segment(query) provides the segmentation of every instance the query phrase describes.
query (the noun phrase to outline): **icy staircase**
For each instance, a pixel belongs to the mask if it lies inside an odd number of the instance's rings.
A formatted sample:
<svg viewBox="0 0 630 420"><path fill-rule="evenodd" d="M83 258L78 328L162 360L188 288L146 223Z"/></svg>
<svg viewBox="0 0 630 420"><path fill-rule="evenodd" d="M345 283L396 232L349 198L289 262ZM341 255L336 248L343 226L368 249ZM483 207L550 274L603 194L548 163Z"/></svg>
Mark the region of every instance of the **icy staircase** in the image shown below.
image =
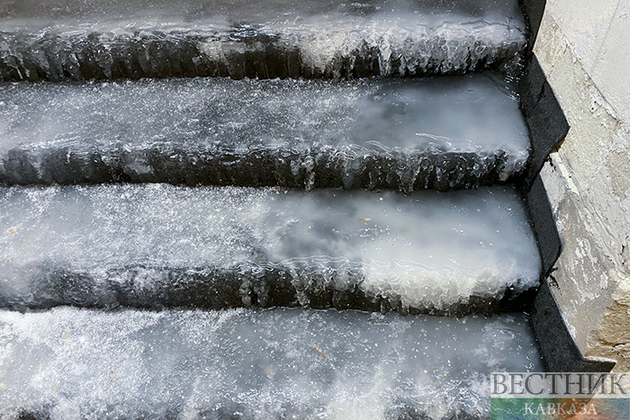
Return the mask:
<svg viewBox="0 0 630 420"><path fill-rule="evenodd" d="M489 372L539 370L543 367L523 308L538 284L541 268L539 253L519 188L530 160L530 143L515 90L527 34L517 3L510 1L396 1L357 3L271 1L260 3L182 0L164 4L151 0L93 3L76 0L37 2L28 0L0 5L0 326L0 418L223 419L313 418L456 419L489 418Z"/></svg>

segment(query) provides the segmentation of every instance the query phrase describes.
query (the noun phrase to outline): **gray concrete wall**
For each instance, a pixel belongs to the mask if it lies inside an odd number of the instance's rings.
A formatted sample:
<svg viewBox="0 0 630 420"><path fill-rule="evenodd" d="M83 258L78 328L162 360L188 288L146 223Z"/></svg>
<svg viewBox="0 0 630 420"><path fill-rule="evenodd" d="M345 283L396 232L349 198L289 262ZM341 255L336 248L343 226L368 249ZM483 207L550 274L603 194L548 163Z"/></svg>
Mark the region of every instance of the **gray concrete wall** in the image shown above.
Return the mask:
<svg viewBox="0 0 630 420"><path fill-rule="evenodd" d="M589 357L613 358L617 360L616 371L630 371L630 0L548 0L534 49L536 55L565 113L571 129L558 151L552 153L541 174L549 195L563 242L563 251L553 274L558 283L552 290L561 307L570 331L583 354Z"/></svg>

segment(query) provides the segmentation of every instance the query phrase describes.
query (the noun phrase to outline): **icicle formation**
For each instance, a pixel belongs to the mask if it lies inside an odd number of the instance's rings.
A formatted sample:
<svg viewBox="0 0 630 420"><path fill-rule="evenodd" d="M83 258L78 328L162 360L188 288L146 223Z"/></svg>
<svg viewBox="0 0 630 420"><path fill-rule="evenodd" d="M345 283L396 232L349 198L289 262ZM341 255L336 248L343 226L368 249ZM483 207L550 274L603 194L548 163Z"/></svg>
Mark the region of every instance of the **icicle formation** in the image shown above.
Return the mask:
<svg viewBox="0 0 630 420"><path fill-rule="evenodd" d="M10 188L0 190L3 214L0 220L0 306L22 309L66 305L105 307L128 306L148 308L179 307L294 306L405 310L409 309L461 314L476 309L474 305L495 303L508 294L512 297L537 285L540 268L539 254L519 197L513 190L498 188L447 193L417 192L408 197L398 193L347 192L323 189L308 193L272 189L210 188L180 188L164 185L110 185L87 187Z"/></svg>
<svg viewBox="0 0 630 420"><path fill-rule="evenodd" d="M267 28L241 27L225 34L203 30L175 30L139 29L132 32L117 31L106 33L97 32L28 34L24 33L0 33L0 81L21 81L102 80L124 78L208 77L255 78L329 78L455 74L491 69L515 70L526 40L520 31L502 24L475 23L467 25L444 25L433 30L421 26L413 31L406 29L373 29L365 23L366 28L358 33L311 31L304 33L276 33Z"/></svg>
<svg viewBox="0 0 630 420"><path fill-rule="evenodd" d="M7 185L136 182L163 182L180 185L276 186L305 189L332 187L403 190L470 188L512 180L523 172L529 157L529 138L519 108L508 83L494 73L428 80L409 80L334 82L282 80L271 81L215 79L187 79L79 85L51 84L15 84L0 86L0 117L5 123L0 129L0 183Z"/></svg>
<svg viewBox="0 0 630 420"><path fill-rule="evenodd" d="M175 2L172 10L165 9L166 5L144 9L139 5L131 5L128 9L98 13L99 8L114 7L96 4L92 15L72 4L64 11L62 6L45 14L46 5L37 5L33 10L44 10L40 16L26 16L15 10L6 12L7 17L0 27L0 80L11 81L118 79L116 78L223 76L234 78L324 78L453 74L490 69L510 71L517 67L520 55L525 46L524 25L516 2L499 2L473 1L463 5L438 5L430 2L404 1L393 2L347 3L318 1L303 5L272 2L253 10L249 4L213 2L212 9L202 2L189 1L184 10L192 11L184 15ZM116 21L116 16L129 16L128 21ZM49 21L56 13L57 19ZM153 23L140 25L136 22Z"/></svg>
<svg viewBox="0 0 630 420"><path fill-rule="evenodd" d="M51 312L23 314L0 310L0 353L2 357L0 387L0 416L8 418L65 419L82 418L153 418L216 419L239 418L359 419L420 418L425 419L490 418L490 372L542 370L534 339L523 314L503 315L489 319L479 318L405 317L350 311L323 311L279 309L258 311L231 310L216 312L194 311L120 311L107 313L59 307Z"/></svg>

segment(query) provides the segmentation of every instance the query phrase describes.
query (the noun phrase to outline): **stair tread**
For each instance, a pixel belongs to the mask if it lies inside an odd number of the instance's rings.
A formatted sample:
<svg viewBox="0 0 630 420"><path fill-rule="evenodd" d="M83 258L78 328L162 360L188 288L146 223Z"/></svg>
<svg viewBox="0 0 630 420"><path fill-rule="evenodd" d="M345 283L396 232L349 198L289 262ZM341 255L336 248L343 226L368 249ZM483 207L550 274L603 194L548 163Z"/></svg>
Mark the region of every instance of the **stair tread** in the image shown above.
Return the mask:
<svg viewBox="0 0 630 420"><path fill-rule="evenodd" d="M426 1L373 1L368 3L320 1L299 3L282 1L262 3L223 1L209 3L196 0L148 8L144 5L113 2L90 8L74 3L65 8L55 3L54 10L39 4L25 13L14 5L0 22L0 42L3 52L0 56L0 80L71 80L182 76L228 76L236 78L313 77L350 77L460 73L491 68L513 70L518 67L519 55L526 45L525 26L517 1L430 2Z"/></svg>
<svg viewBox="0 0 630 420"><path fill-rule="evenodd" d="M104 2L96 0L58 0L53 3L43 3L37 0L22 0L21 2L5 5L0 10L1 30L7 30L13 27L28 27L27 23L38 29L53 27L91 24L96 25L107 25L113 21L126 20L129 24L141 21L170 23L195 22L202 23L212 19L237 22L297 21L312 16L329 16L334 17L355 16L388 15L400 13L443 15L449 14L479 18L511 19L523 30L524 26L517 0L373 0L362 2L345 3L332 0L313 0L306 2L295 2L291 0L266 0L262 2L255 2L228 0L213 0L211 4L204 0L179 0L166 2L159 0L133 0Z"/></svg>
<svg viewBox="0 0 630 420"><path fill-rule="evenodd" d="M512 84L498 74L488 73L456 77L404 80L362 80L346 82L279 80L177 79L101 84L0 84L0 118L7 123L0 130L0 182L7 184L63 184L129 181L197 185L284 186L294 188L332 187L359 188L393 188L408 191L422 188L449 189L489 185L514 179L524 171L529 155L529 137Z"/></svg>
<svg viewBox="0 0 630 420"><path fill-rule="evenodd" d="M462 319L371 314L355 311L276 309L271 310L185 311L150 312L129 310L113 312L58 308L53 311L23 314L0 310L0 349L4 355L0 415L30 414L33 418L185 418L208 419L247 418L330 418L334 419L403 418L434 419L459 418L490 418L490 373L496 371L540 371L543 366L524 314L506 314L488 319L472 317Z"/></svg>
<svg viewBox="0 0 630 420"><path fill-rule="evenodd" d="M383 307L404 310L409 308L440 313L465 312L520 293L538 285L540 266L538 249L521 200L515 190L501 187L446 193L423 191L406 196L395 192L316 190L310 193L272 188L259 189L226 187L181 188L165 184L85 186L81 187L7 188L0 189L0 232L0 306L16 308L70 305L105 307L128 306L151 308L188 306L218 309L239 306L297 306L379 309Z"/></svg>

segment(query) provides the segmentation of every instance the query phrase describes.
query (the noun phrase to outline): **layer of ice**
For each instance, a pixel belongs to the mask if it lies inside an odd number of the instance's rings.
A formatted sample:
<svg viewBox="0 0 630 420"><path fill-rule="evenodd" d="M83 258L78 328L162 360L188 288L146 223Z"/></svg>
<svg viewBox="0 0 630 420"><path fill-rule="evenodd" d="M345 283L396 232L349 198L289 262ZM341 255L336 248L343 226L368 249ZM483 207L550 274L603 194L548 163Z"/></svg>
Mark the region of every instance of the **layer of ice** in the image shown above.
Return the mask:
<svg viewBox="0 0 630 420"><path fill-rule="evenodd" d="M428 188L442 190L490 185L516 177L525 169L529 154L529 139L512 85L496 74L481 74L458 77L397 80L363 80L344 82L280 80L176 79L117 83L73 84L0 84L0 184L64 184L118 182L164 182L189 185L279 186L310 189L314 187L391 188L407 191Z"/></svg>
<svg viewBox="0 0 630 420"><path fill-rule="evenodd" d="M488 69L515 70L525 45L524 24L517 1L444 1L382 0L348 3L325 0L298 3L286 0L259 2L190 0L180 2L97 2L72 1L52 2L16 2L0 7L0 16L6 16L0 23L0 80L70 80L185 76L229 76L234 78L317 77L352 77L431 74L449 74Z"/></svg>
<svg viewBox="0 0 630 420"><path fill-rule="evenodd" d="M423 191L406 196L395 192L374 193L362 191L316 190L309 193L272 189L214 188L180 188L164 184L142 185L131 184L84 187L0 188L0 306L16 308L70 305L105 307L132 306L149 308L172 307L296 306L379 309L413 308L441 312L460 312L468 306L514 296L538 284L540 265L538 250L519 195L509 187L442 193Z"/></svg>
<svg viewBox="0 0 630 420"><path fill-rule="evenodd" d="M280 309L248 311L242 309L216 312L143 312L139 311L101 312L60 307L50 312L23 314L0 310L0 417L15 418L20 414L42 419L224 419L396 419L489 418L491 371L540 371L543 367L526 319L522 314L507 314L487 319L476 317L458 319L372 314L353 311Z"/></svg>
<svg viewBox="0 0 630 420"><path fill-rule="evenodd" d="M336 14L344 16L365 16L396 11L407 12L414 14L424 13L428 14L453 13L482 19L499 18L514 20L522 30L524 26L521 17L517 0L371 0L364 2L345 3L332 0L313 0L306 2L297 2L290 0L265 0L263 3L239 0L214 0L210 3L206 0L108 0L8 0L0 4L1 30L6 30L11 26L24 26L30 18L39 21L40 27L86 23L99 24L114 19L126 19L133 23L142 20L154 22L202 22L207 19L220 17L228 21L294 21L313 16Z"/></svg>

